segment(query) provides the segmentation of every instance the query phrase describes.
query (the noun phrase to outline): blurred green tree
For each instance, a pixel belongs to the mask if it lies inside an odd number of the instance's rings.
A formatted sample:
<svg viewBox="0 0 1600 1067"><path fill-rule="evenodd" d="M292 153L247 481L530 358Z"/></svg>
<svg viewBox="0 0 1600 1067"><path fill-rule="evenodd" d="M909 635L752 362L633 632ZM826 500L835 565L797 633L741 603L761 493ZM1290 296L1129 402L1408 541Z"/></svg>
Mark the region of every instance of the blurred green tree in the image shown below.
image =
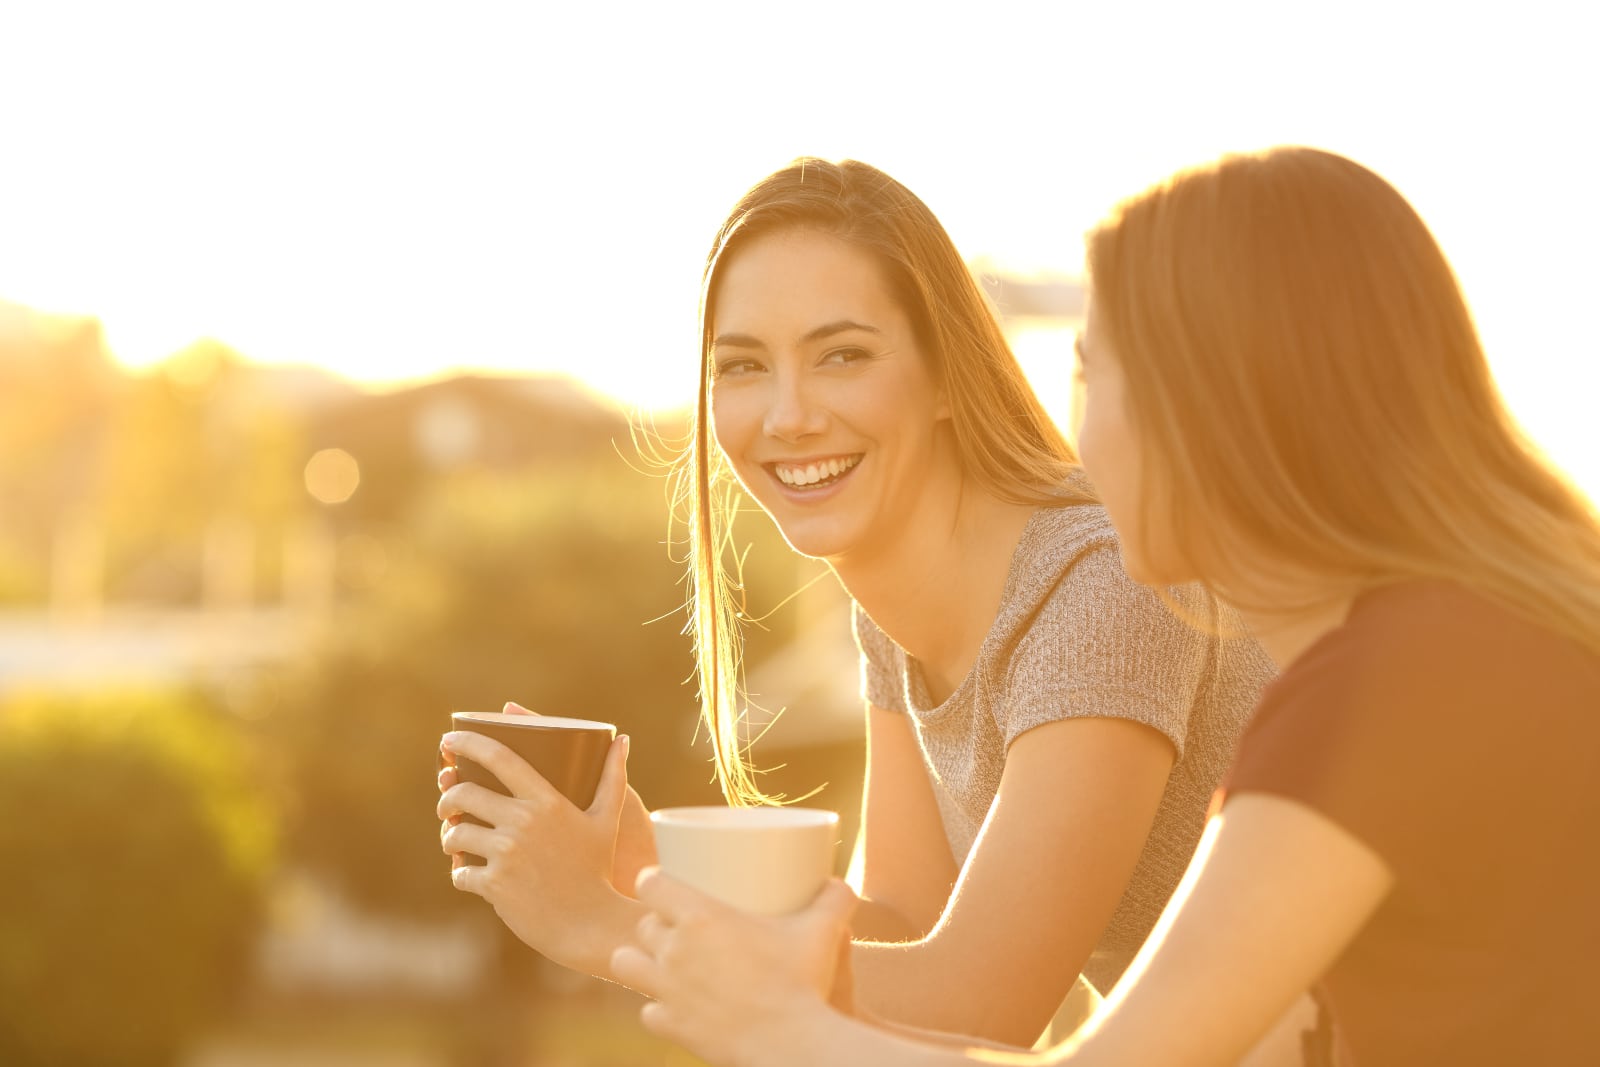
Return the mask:
<svg viewBox="0 0 1600 1067"><path fill-rule="evenodd" d="M274 846L273 824L259 796L242 741L226 719L194 698L170 694L109 694L101 696L16 699L0 709L0 851L8 859L8 876L0 881L0 1061L11 1067L159 1067L176 1062L186 1041L214 1020L245 979Z"/></svg>
<svg viewBox="0 0 1600 1067"><path fill-rule="evenodd" d="M631 469L612 451L544 469L494 473L476 469L441 477L420 495L410 522L365 534L364 549L385 561L364 598L344 608L315 657L279 689L267 717L280 741L294 804L292 841L297 860L327 877L359 904L390 915L430 918L471 906L448 883L448 863L437 848L437 744L453 710L496 710L512 699L537 712L611 721L633 737L632 781L651 805L716 801L707 752L693 748L697 711L689 645L682 635L682 568L669 555L662 482Z"/></svg>

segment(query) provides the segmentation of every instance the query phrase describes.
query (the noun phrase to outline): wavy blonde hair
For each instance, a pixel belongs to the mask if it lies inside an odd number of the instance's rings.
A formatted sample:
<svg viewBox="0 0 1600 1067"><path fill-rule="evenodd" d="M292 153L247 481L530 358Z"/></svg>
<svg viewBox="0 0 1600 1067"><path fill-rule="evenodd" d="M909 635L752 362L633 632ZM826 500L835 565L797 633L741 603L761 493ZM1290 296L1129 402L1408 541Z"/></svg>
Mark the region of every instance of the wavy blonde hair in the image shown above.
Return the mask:
<svg viewBox="0 0 1600 1067"><path fill-rule="evenodd" d="M863 250L876 261L952 409L952 431L964 474L1001 498L1016 502L1063 503L1094 500L1078 472L1077 455L1027 383L991 307L937 218L915 195L888 175L862 162L800 158L757 183L738 201L715 237L705 267L702 284L700 381L693 424L675 470L674 499L689 534L689 629L696 653L701 712L709 733L718 780L730 804L771 802L756 782L743 723L742 606L733 525L741 493L711 434L711 347L719 273L753 237L800 228L830 234Z"/></svg>
<svg viewBox="0 0 1600 1067"><path fill-rule="evenodd" d="M1600 522L1593 507L1518 429L1498 392L1457 280L1432 235L1404 197L1376 174L1341 156L1300 146L1230 156L1181 173L1122 203L1087 238L1093 313L1124 372L1127 404L1150 469L1146 494L1163 493L1173 541L1196 577L1239 607L1269 610L1287 605L1252 604L1238 581L1261 555L1312 574L1337 597L1412 578L1458 581L1516 613L1600 652Z"/></svg>

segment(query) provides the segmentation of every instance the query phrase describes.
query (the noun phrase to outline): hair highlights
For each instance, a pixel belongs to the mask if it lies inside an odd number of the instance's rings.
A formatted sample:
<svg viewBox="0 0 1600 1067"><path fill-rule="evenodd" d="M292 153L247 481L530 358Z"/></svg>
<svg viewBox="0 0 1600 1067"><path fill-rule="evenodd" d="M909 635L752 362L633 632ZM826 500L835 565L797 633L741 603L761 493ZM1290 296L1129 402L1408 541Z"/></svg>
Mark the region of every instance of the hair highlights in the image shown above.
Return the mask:
<svg viewBox="0 0 1600 1067"><path fill-rule="evenodd" d="M1093 499L1077 472L1076 454L1030 388L986 299L942 226L926 205L894 179L865 163L801 158L757 183L734 207L712 244L702 283L700 381L690 442L678 461L675 500L689 530L689 628L697 655L702 714L709 731L719 782L731 804L768 800L755 781L742 724L741 610L735 599L733 524L739 488L711 436L711 345L719 271L753 237L789 229L810 229L830 234L861 248L877 260L895 298L910 321L936 381L952 405L952 429L964 473L992 493L1015 502L1063 502Z"/></svg>
<svg viewBox="0 0 1600 1067"><path fill-rule="evenodd" d="M1094 314L1122 364L1128 405L1151 467L1145 492L1164 494L1176 544L1194 575L1237 606L1265 610L1242 579L1268 561L1311 575L1334 597L1416 577L1457 581L1537 622L1600 651L1600 524L1592 507L1522 434L1502 403L1453 271L1426 226L1400 194L1376 174L1340 156L1305 147L1236 155L1183 172L1121 204L1087 239Z"/></svg>

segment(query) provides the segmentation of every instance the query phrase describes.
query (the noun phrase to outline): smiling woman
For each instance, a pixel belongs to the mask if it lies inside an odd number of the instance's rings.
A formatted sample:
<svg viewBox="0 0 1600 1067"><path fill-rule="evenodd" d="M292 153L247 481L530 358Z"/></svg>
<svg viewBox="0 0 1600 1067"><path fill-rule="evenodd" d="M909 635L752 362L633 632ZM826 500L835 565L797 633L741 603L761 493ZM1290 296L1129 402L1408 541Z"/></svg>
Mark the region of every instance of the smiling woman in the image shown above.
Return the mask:
<svg viewBox="0 0 1600 1067"><path fill-rule="evenodd" d="M901 183L867 164L803 158L760 181L735 206L713 241L704 276L698 406L678 485L689 528L693 623L702 706L724 791L734 804L763 801L747 748L733 523L741 498L752 497L797 552L826 562L852 598L866 712L867 762L852 965L859 1008L887 1020L1028 1046L1056 1017L1067 1026L1119 979L1190 859L1210 796L1269 664L1252 642L1222 640L1190 630L1122 572L1113 534L1066 441L1028 384L990 305L935 215ZM624 816L602 804L577 821L531 807L523 825L448 828L444 848L490 856L490 865L458 874L458 887L485 895L514 929L534 929L534 916L560 915L568 943L528 942L571 965L630 982L611 951L632 941L642 911L632 878L574 856L654 858L631 797ZM483 814L467 787L447 784L440 815ZM542 884L495 871L495 855L539 869Z"/></svg>
<svg viewBox="0 0 1600 1067"><path fill-rule="evenodd" d="M845 241L815 230L782 231L751 241L721 274L713 300L718 309L711 352L713 421L717 446L732 464L740 483L774 520L792 547L801 554L852 567L876 567L880 553L897 545L896 526L925 520L929 474L957 469L950 439L939 430L951 413L933 380L908 318L893 299L875 261Z"/></svg>

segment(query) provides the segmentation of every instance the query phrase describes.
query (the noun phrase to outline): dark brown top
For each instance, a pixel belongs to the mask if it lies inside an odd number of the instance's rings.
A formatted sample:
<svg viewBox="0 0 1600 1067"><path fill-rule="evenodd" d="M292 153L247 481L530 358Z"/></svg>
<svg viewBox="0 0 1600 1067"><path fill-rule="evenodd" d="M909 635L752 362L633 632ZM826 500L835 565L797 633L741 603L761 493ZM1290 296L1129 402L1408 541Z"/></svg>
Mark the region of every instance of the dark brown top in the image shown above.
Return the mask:
<svg viewBox="0 0 1600 1067"><path fill-rule="evenodd" d="M1410 583L1374 591L1358 599L1344 625L1324 636L1267 688L1224 787L1230 793L1264 791L1304 803L1340 825L1382 856L1396 879L1392 891L1322 983L1346 1058L1358 1066L1600 1064L1600 656L1463 588L1441 583Z"/></svg>

